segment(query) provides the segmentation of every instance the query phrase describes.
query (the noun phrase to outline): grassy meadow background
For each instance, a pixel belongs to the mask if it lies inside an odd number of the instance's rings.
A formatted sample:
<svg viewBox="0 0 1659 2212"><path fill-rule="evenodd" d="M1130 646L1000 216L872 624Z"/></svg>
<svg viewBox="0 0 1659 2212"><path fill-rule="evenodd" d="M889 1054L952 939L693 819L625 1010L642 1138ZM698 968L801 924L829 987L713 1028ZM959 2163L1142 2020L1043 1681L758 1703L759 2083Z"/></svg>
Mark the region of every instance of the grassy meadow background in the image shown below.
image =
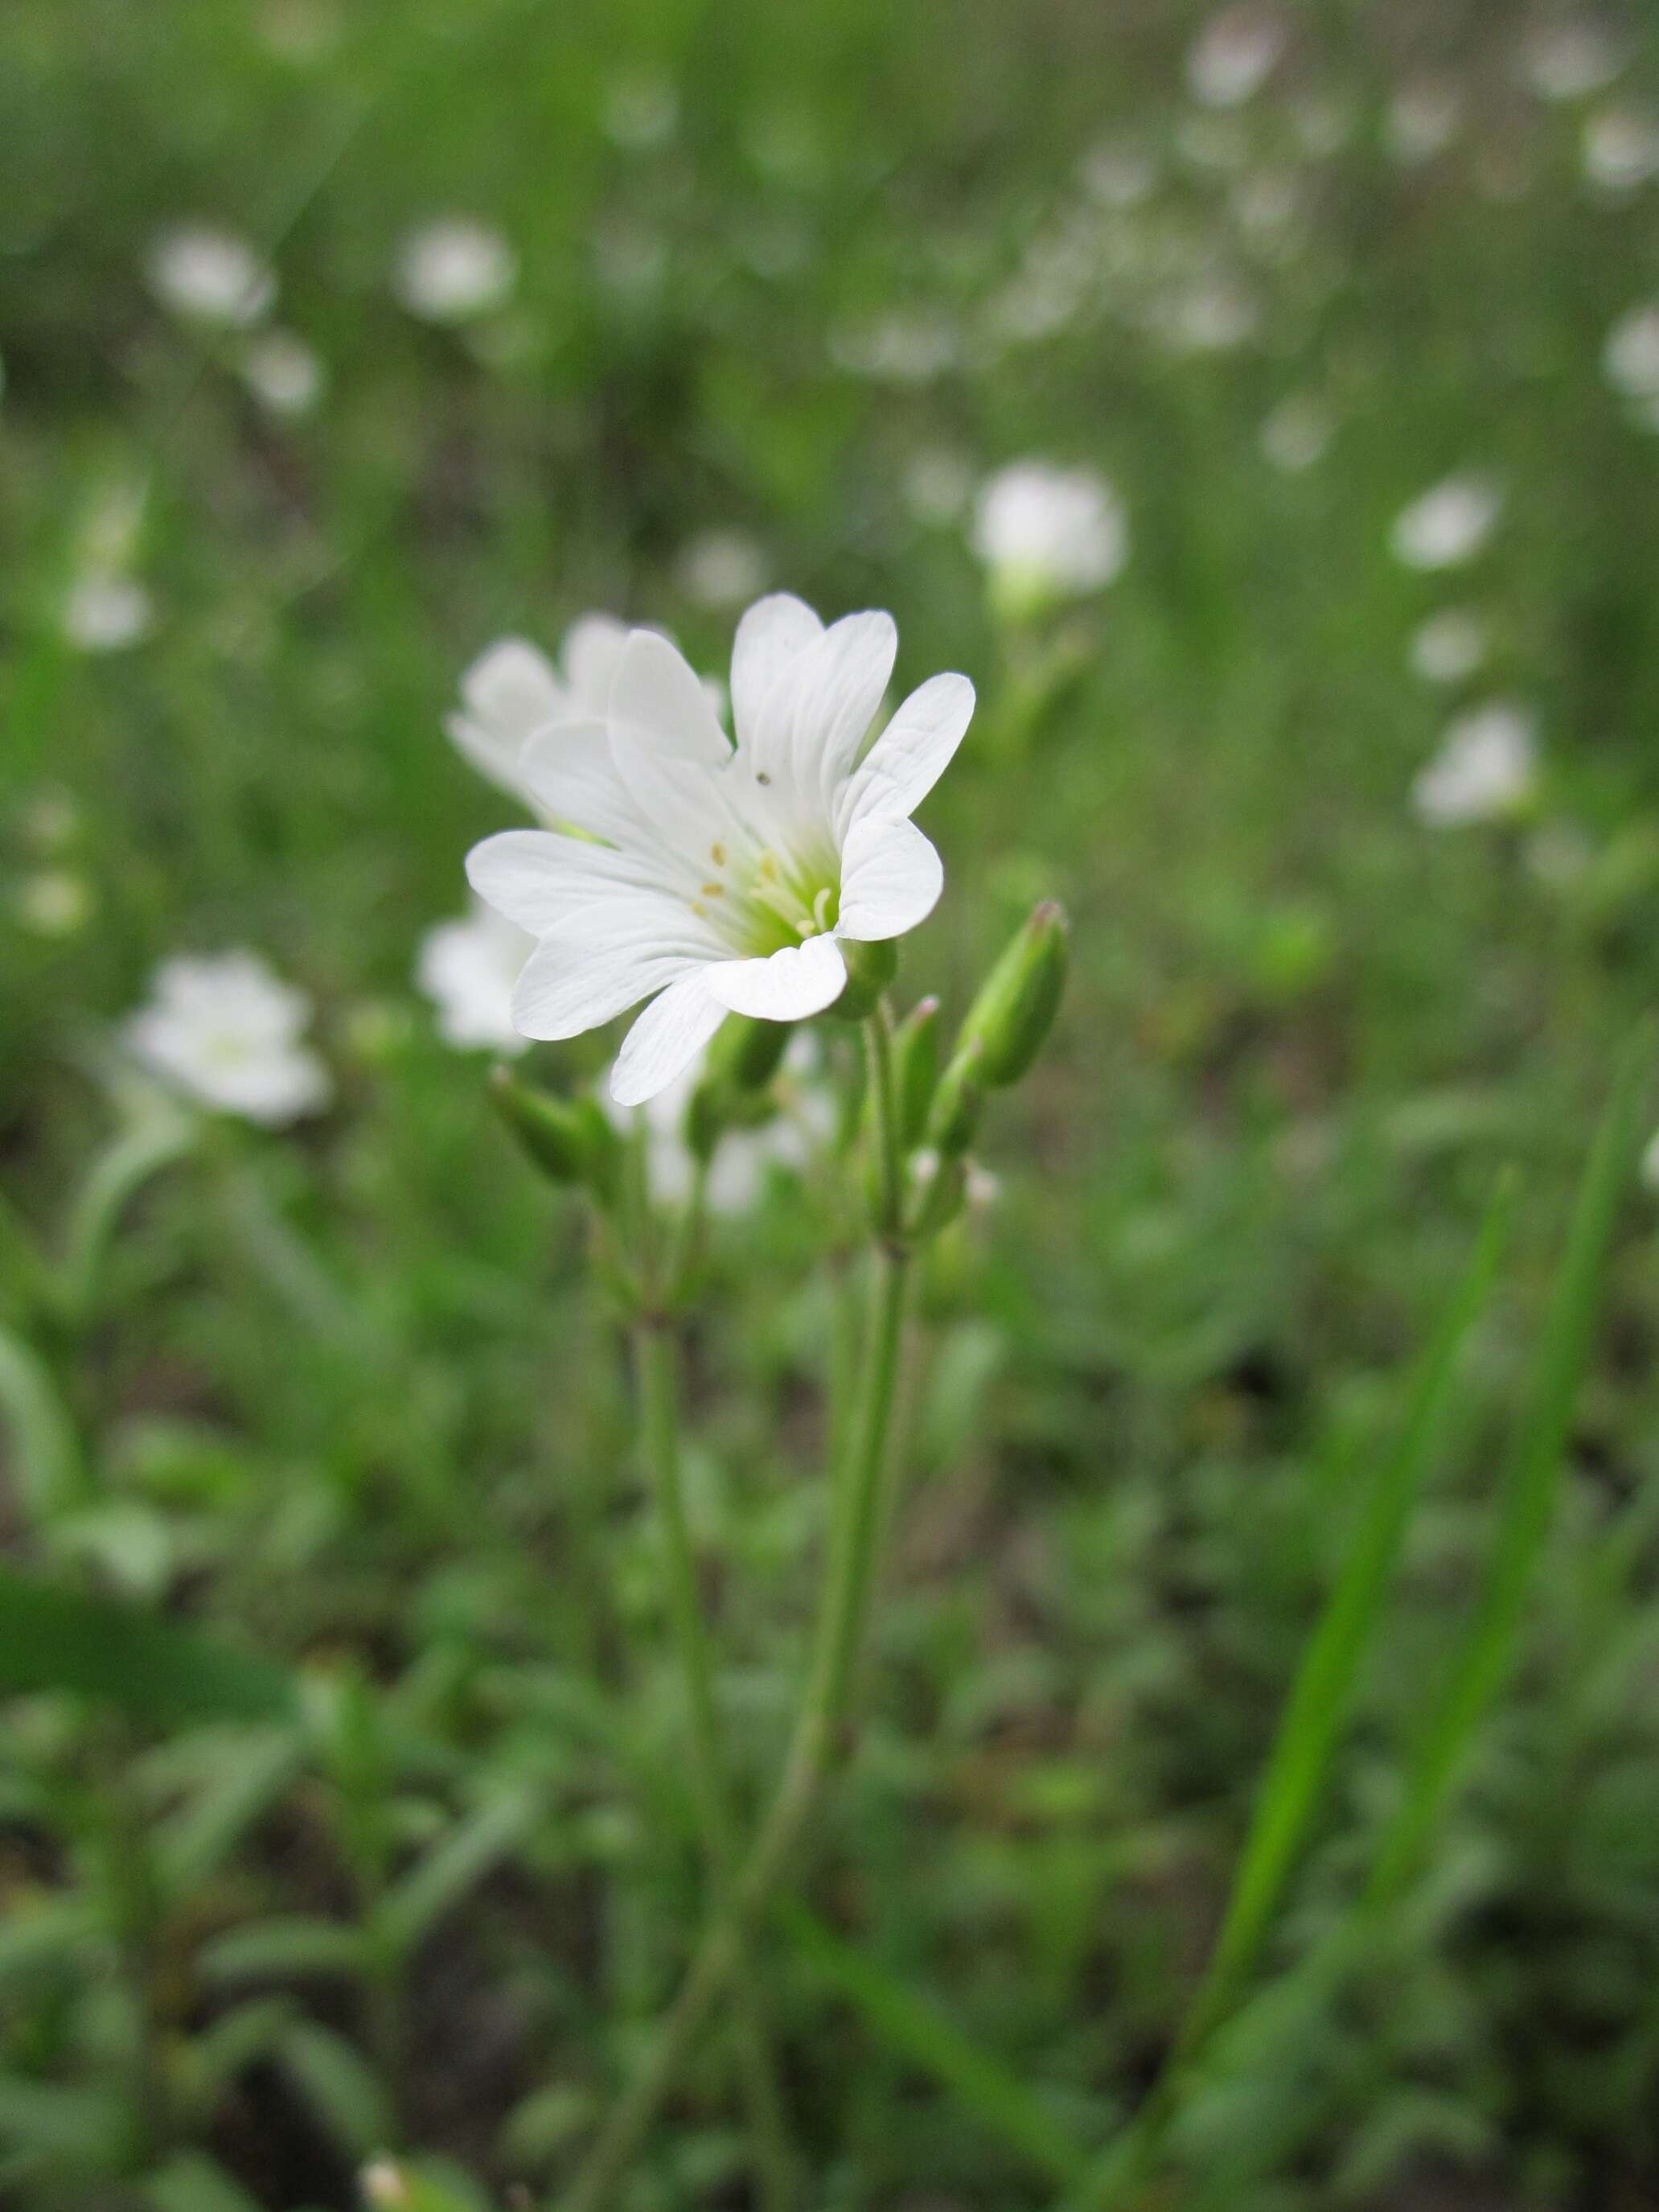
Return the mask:
<svg viewBox="0 0 1659 2212"><path fill-rule="evenodd" d="M121 1719L47 1692L0 1714L0 2201L21 2212L343 2212L384 2149L420 2153L461 2206L546 2203L671 1993L702 1910L694 1824L652 1515L635 1464L624 1370L573 1205L537 1182L491 1114L485 1054L453 1050L414 981L425 929L463 910L466 848L513 817L443 735L462 670L508 631L550 649L590 608L671 627L696 663L723 672L740 605L763 588L894 611L901 686L962 668L981 708L923 820L947 864L934 919L905 945L900 988L959 1010L1034 899L1055 896L1073 919L1073 980L1040 1066L989 1128L994 1201L950 1235L927 1269L905 1382L911 1486L874 1644L867 1723L816 1834L805 1889L816 1927L1017 2078L1092 2149L1158 2072L1218 1926L1272 1729L1352 1525L1358 1475L1396 1432L1404 1379L1465 1262L1494 1178L1520 1176L1502 1288L1476 1334L1399 1578L1267 1960L1267 1981L1340 1918L1399 1801L1416 1732L1468 1626L1580 1165L1630 1033L1659 989L1659 370L1608 377L1608 332L1659 289L1659 52L1645 11L1601 17L1620 71L1612 82L1548 97L1535 58L1563 19L1517 1L1290 7L1265 81L1234 106L1195 96L1189 54L1202 13L1137 0L11 0L0 10L0 1363L5 1550L15 1567L117 1589L305 1674L305 1724ZM1633 1177L1522 1635L1413 1881L1310 2030L1250 2014L1146 2203L1265 2211L1659 2206L1659 1303L1654 1200ZM690 1478L745 1800L769 1786L791 1715L822 1526L823 1367L833 1211L811 1177L718 1224L690 1328ZM771 1929L764 1948L807 2202L824 2212L1019 2212L1057 2189L809 1929ZM71 1330L31 1320L28 1243L60 1250L94 1164L142 1103L115 1039L158 961L255 947L315 1006L336 1097L279 1133L203 1123L121 1212L94 1303ZM1029 457L1098 471L1130 532L1122 574L1023 628L1000 621L970 544L972 501L990 472ZM168 226L208 222L269 256L275 307L321 366L310 404L274 409L249 386L237 333L195 329L156 298L146 258ZM722 2045L711 2038L652 2137L634 2212L751 2201ZM1458 714L1496 699L1535 717L1537 775L1513 818L1439 827L1413 803L1413 784ZM510 294L488 313L434 325L409 311L393 276L411 231L452 213L492 227L517 258ZM1399 513L1430 486L1474 471L1502 494L1490 541L1464 567L1424 572L1391 545ZM138 584L136 635L89 652L64 612L89 573ZM1412 665L1419 626L1449 608L1484 625L1483 665L1448 684ZM605 1042L535 1048L539 1079L585 1082Z"/></svg>

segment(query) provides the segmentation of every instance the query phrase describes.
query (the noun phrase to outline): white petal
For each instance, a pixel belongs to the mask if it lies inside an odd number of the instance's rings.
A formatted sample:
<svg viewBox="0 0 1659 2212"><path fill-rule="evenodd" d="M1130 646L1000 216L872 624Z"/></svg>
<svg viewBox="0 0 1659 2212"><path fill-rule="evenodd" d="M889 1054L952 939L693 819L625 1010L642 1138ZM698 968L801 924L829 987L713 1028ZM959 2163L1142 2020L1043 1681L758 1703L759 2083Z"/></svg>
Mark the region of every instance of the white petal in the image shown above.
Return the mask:
<svg viewBox="0 0 1659 2212"><path fill-rule="evenodd" d="M805 940L799 947L787 947L765 958L718 963L708 969L703 980L708 993L731 1011L774 1021L801 1020L819 1012L838 998L846 983L846 963L833 936L825 934Z"/></svg>
<svg viewBox="0 0 1659 2212"><path fill-rule="evenodd" d="M611 616L591 614L580 617L565 634L561 650L561 665L575 707L583 712L601 714L607 709L611 686L629 634L627 626Z"/></svg>
<svg viewBox="0 0 1659 2212"><path fill-rule="evenodd" d="M543 936L564 925L572 913L608 895L625 896L630 902L662 896L646 880L641 862L608 848L545 830L504 831L481 842L467 856L466 869L471 886L486 902L534 936Z"/></svg>
<svg viewBox="0 0 1659 2212"><path fill-rule="evenodd" d="M729 759L732 749L698 678L675 647L657 633L637 629L630 632L620 657L611 690L610 716L626 739L660 753L719 766Z"/></svg>
<svg viewBox="0 0 1659 2212"><path fill-rule="evenodd" d="M642 1104L674 1081L693 1061L726 1018L726 1009L710 996L704 985L705 971L688 975L660 994L633 1024L611 1073L611 1095L622 1105Z"/></svg>
<svg viewBox="0 0 1659 2212"><path fill-rule="evenodd" d="M745 611L737 628L732 665L732 699L735 731L740 745L751 743L768 694L786 665L822 634L823 626L816 612L793 594L778 592L758 600Z"/></svg>
<svg viewBox="0 0 1659 2212"><path fill-rule="evenodd" d="M855 779L861 793L881 780L881 809L908 816L927 795L952 757L968 726L975 707L975 690L965 675L945 673L931 678L906 698L872 747ZM853 812L863 811L855 795Z"/></svg>
<svg viewBox="0 0 1659 2212"><path fill-rule="evenodd" d="M767 775L785 793L793 791L826 811L836 788L852 769L858 748L880 703L896 653L896 631L890 616L878 611L844 617L783 668L763 708L752 742L744 750L749 766Z"/></svg>
<svg viewBox="0 0 1659 2212"><path fill-rule="evenodd" d="M527 641L510 636L492 645L472 663L461 679L462 701L471 714L491 723L515 727L520 736L557 714L566 702L563 687L547 657Z"/></svg>
<svg viewBox="0 0 1659 2212"><path fill-rule="evenodd" d="M842 875L837 934L858 941L877 941L896 937L919 925L933 908L943 886L943 868L938 853L923 833L908 820L867 816L854 821L842 848Z"/></svg>
<svg viewBox="0 0 1659 2212"><path fill-rule="evenodd" d="M605 723L596 719L560 722L538 731L526 741L518 758L520 785L545 815L617 844L626 844L639 829L639 818L614 763Z"/></svg>
<svg viewBox="0 0 1659 2212"><path fill-rule="evenodd" d="M513 1024L523 1035L549 1040L568 1038L604 1024L649 994L702 965L702 958L658 950L654 939L592 947L565 939L549 937L538 945L525 965L513 993Z"/></svg>

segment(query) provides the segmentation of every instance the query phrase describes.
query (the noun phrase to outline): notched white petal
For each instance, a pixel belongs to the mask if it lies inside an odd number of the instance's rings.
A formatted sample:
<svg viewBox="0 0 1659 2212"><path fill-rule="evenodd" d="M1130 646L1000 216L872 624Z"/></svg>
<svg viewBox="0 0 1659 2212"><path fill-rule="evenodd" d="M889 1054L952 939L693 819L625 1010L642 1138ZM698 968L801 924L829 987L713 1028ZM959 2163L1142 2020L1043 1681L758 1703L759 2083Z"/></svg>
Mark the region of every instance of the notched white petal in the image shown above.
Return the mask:
<svg viewBox="0 0 1659 2212"><path fill-rule="evenodd" d="M925 921L937 902L943 887L943 867L938 853L926 836L909 821L867 815L854 822L843 848L839 935L857 941L879 941L899 936Z"/></svg>
<svg viewBox="0 0 1659 2212"><path fill-rule="evenodd" d="M822 622L811 608L791 593L777 592L761 599L748 609L738 624L732 663L732 698L735 732L740 746L752 742L768 694L786 666L823 633Z"/></svg>
<svg viewBox="0 0 1659 2212"><path fill-rule="evenodd" d="M546 938L532 951L514 988L512 1014L514 1026L522 1035L544 1040L566 1039L602 1024L653 992L675 982L700 963L679 951L665 952L652 948L648 938L590 949L573 939Z"/></svg>
<svg viewBox="0 0 1659 2212"><path fill-rule="evenodd" d="M671 1085L690 1066L720 1027L727 1010L710 995L703 984L707 970L690 974L665 991L642 1012L629 1032L611 1073L611 1097L624 1106L642 1104Z"/></svg>
<svg viewBox="0 0 1659 2212"><path fill-rule="evenodd" d="M859 772L852 811L855 815L871 811L870 802L878 795L881 810L909 814L927 795L948 765L968 728L975 704L975 687L965 675L947 672L928 679L901 703L887 726L877 738Z"/></svg>
<svg viewBox="0 0 1659 2212"><path fill-rule="evenodd" d="M703 980L708 993L730 1011L760 1018L779 1021L803 1020L822 1011L838 999L846 983L846 963L833 935L823 934L782 949L764 958L726 962L709 967Z"/></svg>

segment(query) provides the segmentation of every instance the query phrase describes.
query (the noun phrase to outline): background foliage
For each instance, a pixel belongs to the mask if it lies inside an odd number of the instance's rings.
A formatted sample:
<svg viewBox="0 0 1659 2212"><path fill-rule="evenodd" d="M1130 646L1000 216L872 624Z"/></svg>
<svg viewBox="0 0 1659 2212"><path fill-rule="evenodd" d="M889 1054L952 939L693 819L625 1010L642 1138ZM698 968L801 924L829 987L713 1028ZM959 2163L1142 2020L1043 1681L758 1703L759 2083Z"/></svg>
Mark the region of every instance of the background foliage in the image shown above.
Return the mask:
<svg viewBox="0 0 1659 2212"><path fill-rule="evenodd" d="M0 15L6 1533L15 1565L186 1616L241 1662L212 1689L137 1694L126 1662L63 1694L28 1681L0 1723L0 2192L21 2208L152 2205L161 2212L356 2203L375 2150L408 2142L465 2204L541 2196L637 2051L699 1911L653 1528L636 1470L622 1360L588 1293L580 1228L491 1120L478 1057L449 1051L410 981L414 947L461 903L460 860L503 809L444 744L459 670L493 636L516 629L550 646L590 606L671 623L696 660L723 664L732 610L708 605L694 547L712 530L828 612L888 606L901 630L900 679L968 670L983 708L957 766L927 806L950 875L938 917L906 948L904 981L958 1007L1031 899L1065 899L1076 970L1061 1030L991 1143L1001 1194L931 1267L909 1367L914 1481L880 1628L872 1716L814 1853L809 1919L773 1931L770 1972L814 2203L945 2209L1045 2204L1053 2193L1017 2130L940 2087L941 2021L1012 2070L1066 2138L1101 2144L1143 2094L1215 1936L1284 1692L1354 1527L1360 1474L1397 1431L1499 1164L1519 1169L1502 1287L1468 1349L1270 1967L1283 1976L1362 1886L1494 1540L1495 1478L1524 1403L1573 1183L1633 1018L1659 983L1659 443L1601 373L1614 322L1659 269L1653 185L1598 187L1585 130L1607 105L1640 118L1656 96L1650 27L1613 90L1569 103L1528 88L1524 41L1540 21L1517 5L1295 10L1291 46L1265 88L1237 111L1197 105L1184 7L15 1ZM1628 2207L1659 2203L1658 1291L1649 1201L1620 1218L1605 1310L1512 1671L1483 1720L1419 1869L1312 2027L1251 2008L1186 2118L1174 2202ZM693 1332L694 1504L725 1649L726 1707L747 1791L769 1777L787 1723L823 1501L822 1194L783 1183L719 1233ZM135 1112L109 1037L179 949L254 945L313 994L339 1097L326 1117L279 1138L152 1125L89 1194L88 1170ZM959 518L918 507L915 462L945 489L1041 454L1103 471L1129 517L1131 556L1107 592L1020 632L999 624ZM313 413L263 410L226 340L198 340L146 289L157 229L210 217L265 246L327 386ZM1540 787L1527 820L1436 831L1408 800L1449 712L1490 694L1540 716ZM520 257L512 301L453 329L417 320L387 280L410 227L459 208L498 227ZM636 2188L639 2205L743 2203L741 2145L719 2049L677 2100ZM1393 556L1399 510L1455 471L1491 471L1506 495L1473 569L1413 574ZM76 652L63 600L110 516L124 514L154 623L130 650ZM1493 645L1463 699L1413 672L1408 642L1451 605L1481 611ZM1401 159L1402 98L1455 102L1446 142ZM1261 434L1290 400L1330 441L1293 470ZM938 359L868 373L872 331L930 332ZM537 1073L568 1084L602 1064L586 1047L542 1048ZM75 1261L48 1312L30 1246ZM1115 207L1101 177L1145 158L1147 189Z"/></svg>

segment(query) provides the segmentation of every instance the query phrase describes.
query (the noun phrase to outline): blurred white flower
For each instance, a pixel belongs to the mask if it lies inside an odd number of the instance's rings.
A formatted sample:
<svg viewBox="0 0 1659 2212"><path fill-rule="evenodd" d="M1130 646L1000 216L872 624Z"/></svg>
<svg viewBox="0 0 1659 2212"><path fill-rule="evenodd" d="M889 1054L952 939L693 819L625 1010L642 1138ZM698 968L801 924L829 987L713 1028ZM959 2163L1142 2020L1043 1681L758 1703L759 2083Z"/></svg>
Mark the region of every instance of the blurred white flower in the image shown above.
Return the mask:
<svg viewBox="0 0 1659 2212"><path fill-rule="evenodd" d="M822 1078L812 1038L801 1033L791 1040L781 1066L779 1086L784 1103L781 1114L756 1129L730 1131L723 1136L712 1160L705 1188L705 1202L713 1213L731 1217L750 1211L775 1167L799 1173L834 1133L835 1104ZM635 1109L645 1122L651 1188L656 1196L671 1205L683 1203L691 1190L696 1167L684 1136L684 1114L703 1072L702 1054L679 1077L637 1109L619 1106L605 1085L599 1102L616 1126L626 1132Z"/></svg>
<svg viewBox="0 0 1659 2212"><path fill-rule="evenodd" d="M679 98L672 84L663 78L637 77L619 81L608 91L604 106L604 129L615 143L630 151L646 151L667 141L673 134L679 117Z"/></svg>
<svg viewBox="0 0 1659 2212"><path fill-rule="evenodd" d="M904 700L866 754L860 751L884 695L897 648L891 617L873 611L849 616L827 630L802 601L780 592L751 605L738 627L731 672L736 746L719 725L696 672L659 634L631 631L612 681L607 716L544 730L525 748L521 769L546 817L590 833L586 837L515 830L483 841L468 857L473 890L538 939L514 994L514 1023L527 1036L562 1039L599 1026L648 997L617 1060L611 1091L621 1103L643 1103L684 1071L731 1012L781 1022L807 1019L836 1002L848 981L844 945L891 940L917 926L936 904L944 876L937 852L908 817L951 758L973 712L973 687L962 675L938 675Z"/></svg>
<svg viewBox="0 0 1659 2212"><path fill-rule="evenodd" d="M1150 197L1156 185L1158 172L1155 158L1144 144L1120 134L1100 141L1085 155L1079 166L1079 180L1086 195L1100 205L1120 211L1139 204Z"/></svg>
<svg viewBox="0 0 1659 2212"><path fill-rule="evenodd" d="M682 548L675 564L676 581L686 597L708 608L724 609L747 603L763 588L766 579L766 557L754 539L733 529L714 529L696 535Z"/></svg>
<svg viewBox="0 0 1659 2212"><path fill-rule="evenodd" d="M125 1045L150 1071L199 1103L269 1127L283 1126L323 1108L332 1093L329 1075L321 1060L301 1041L313 1009L306 994L282 982L261 957L251 951L238 951L209 957L175 957L161 963L153 979L151 999L123 1026Z"/></svg>
<svg viewBox="0 0 1659 2212"><path fill-rule="evenodd" d="M1287 473L1299 473L1315 465L1327 452L1335 428L1328 410L1315 396L1297 393L1288 396L1263 420L1259 434L1260 450L1271 465Z"/></svg>
<svg viewBox="0 0 1659 2212"><path fill-rule="evenodd" d="M84 876L68 869L47 869L25 877L18 884L15 896L15 908L20 926L36 936L52 939L64 939L78 933L91 918L95 902L92 886Z"/></svg>
<svg viewBox="0 0 1659 2212"><path fill-rule="evenodd" d="M142 641L154 626L154 605L146 586L128 575L94 571L80 577L72 584L62 605L59 619L63 634L69 643L83 653L100 653L121 650Z"/></svg>
<svg viewBox="0 0 1659 2212"><path fill-rule="evenodd" d="M464 215L437 219L407 235L398 251L393 276L394 289L404 306L418 318L440 324L461 323L499 307L513 294L519 266L515 252L498 230Z"/></svg>
<svg viewBox="0 0 1659 2212"><path fill-rule="evenodd" d="M1525 80L1540 98L1561 102L1581 98L1604 88L1622 71L1627 51L1603 24L1587 18L1568 19L1539 26L1522 45L1522 66Z"/></svg>
<svg viewBox="0 0 1659 2212"><path fill-rule="evenodd" d="M1607 337L1601 356L1604 374L1610 386L1627 398L1642 399L1659 395L1659 304L1648 304L1631 310L1616 322Z"/></svg>
<svg viewBox="0 0 1659 2212"><path fill-rule="evenodd" d="M1352 136L1357 118L1354 105L1344 94L1326 88L1301 94L1291 102L1290 112L1292 129L1304 151L1314 161L1327 160L1342 149Z"/></svg>
<svg viewBox="0 0 1659 2212"><path fill-rule="evenodd" d="M1279 62L1288 43L1288 25L1278 9L1244 0L1244 3L1228 7L1208 21L1188 50L1186 65L1187 85L1194 98L1208 107L1231 108L1249 101L1260 88Z"/></svg>
<svg viewBox="0 0 1659 2212"><path fill-rule="evenodd" d="M492 908L476 902L469 915L434 926L421 939L416 963L416 983L436 1008L438 1030L445 1042L459 1049L489 1048L514 1054L523 1050L529 1042L513 1027L512 992L535 940Z"/></svg>
<svg viewBox="0 0 1659 2212"><path fill-rule="evenodd" d="M1626 106L1610 106L1598 110L1584 121L1581 154L1584 174L1592 186L1612 197L1624 197L1659 175L1659 124L1650 111Z"/></svg>
<svg viewBox="0 0 1659 2212"><path fill-rule="evenodd" d="M1425 823L1439 828L1504 818L1522 811L1535 791L1538 770L1535 716L1518 702L1494 700L1456 719L1446 730L1439 752L1415 779L1411 793L1415 811Z"/></svg>
<svg viewBox="0 0 1659 2212"><path fill-rule="evenodd" d="M178 224L161 233L152 242L144 261L147 282L161 303L181 317L206 325L241 329L255 325L271 307L276 294L276 278L269 265L246 240L231 232L204 222Z"/></svg>
<svg viewBox="0 0 1659 2212"><path fill-rule="evenodd" d="M82 809L74 793L64 786L47 784L24 797L16 806L15 820L24 839L40 853L58 854L74 843L81 833L83 821Z"/></svg>
<svg viewBox="0 0 1659 2212"><path fill-rule="evenodd" d="M1656 1131L1644 1149L1641 1158L1639 1172L1643 1183L1650 1191L1659 1192L1659 1131Z"/></svg>
<svg viewBox="0 0 1659 2212"><path fill-rule="evenodd" d="M829 349L836 364L847 373L879 381L916 386L932 380L954 364L959 353L959 337L953 322L943 313L920 309L901 309L871 320L845 325L831 333Z"/></svg>
<svg viewBox="0 0 1659 2212"><path fill-rule="evenodd" d="M1249 341L1259 325L1259 311L1252 296L1237 283L1225 277L1203 280L1175 290L1157 304L1151 320L1167 346L1176 353L1195 355L1228 351Z"/></svg>
<svg viewBox="0 0 1659 2212"><path fill-rule="evenodd" d="M971 539L973 550L986 568L999 603L1009 612L1034 611L1050 600L1091 592L1113 580L1121 571L1129 553L1126 512L1110 484L1093 472L1029 459L1004 467L984 484L975 504Z"/></svg>
<svg viewBox="0 0 1659 2212"><path fill-rule="evenodd" d="M252 338L243 350L239 366L243 380L256 398L273 414L298 417L310 412L319 402L325 383L325 372L319 356L300 336L287 329L273 329Z"/></svg>
<svg viewBox="0 0 1659 2212"><path fill-rule="evenodd" d="M1383 137L1386 150L1402 166L1418 166L1434 159L1449 146L1462 125L1462 103L1458 93L1448 84L1427 81L1400 89L1389 103L1384 117Z"/></svg>
<svg viewBox="0 0 1659 2212"><path fill-rule="evenodd" d="M478 656L461 678L461 709L447 719L446 731L462 756L490 781L521 801L530 802L517 765L524 744L532 734L553 722L605 713L611 684L628 632L625 625L608 616L590 613L578 619L564 635L557 666L535 646L516 636L500 640Z"/></svg>
<svg viewBox="0 0 1659 2212"><path fill-rule="evenodd" d="M1464 681L1480 668L1487 655L1486 625L1472 610L1455 608L1445 610L1425 619L1413 634L1408 648L1408 664L1413 672L1425 682L1449 686Z"/></svg>
<svg viewBox="0 0 1659 2212"><path fill-rule="evenodd" d="M1404 565L1424 571L1460 566L1472 560L1487 543L1502 510L1503 495L1489 478L1475 474L1459 474L1436 485L1403 509L1393 525L1390 541L1395 555Z"/></svg>
<svg viewBox="0 0 1659 2212"><path fill-rule="evenodd" d="M1295 174L1282 169L1257 168L1237 178L1229 193L1229 207L1243 234L1257 246L1280 246L1295 227L1303 207L1300 189Z"/></svg>
<svg viewBox="0 0 1659 2212"><path fill-rule="evenodd" d="M924 448L915 453L906 465L901 480L902 496L908 509L917 520L931 526L942 526L957 520L965 508L973 489L973 477L968 463L958 454L941 448Z"/></svg>

